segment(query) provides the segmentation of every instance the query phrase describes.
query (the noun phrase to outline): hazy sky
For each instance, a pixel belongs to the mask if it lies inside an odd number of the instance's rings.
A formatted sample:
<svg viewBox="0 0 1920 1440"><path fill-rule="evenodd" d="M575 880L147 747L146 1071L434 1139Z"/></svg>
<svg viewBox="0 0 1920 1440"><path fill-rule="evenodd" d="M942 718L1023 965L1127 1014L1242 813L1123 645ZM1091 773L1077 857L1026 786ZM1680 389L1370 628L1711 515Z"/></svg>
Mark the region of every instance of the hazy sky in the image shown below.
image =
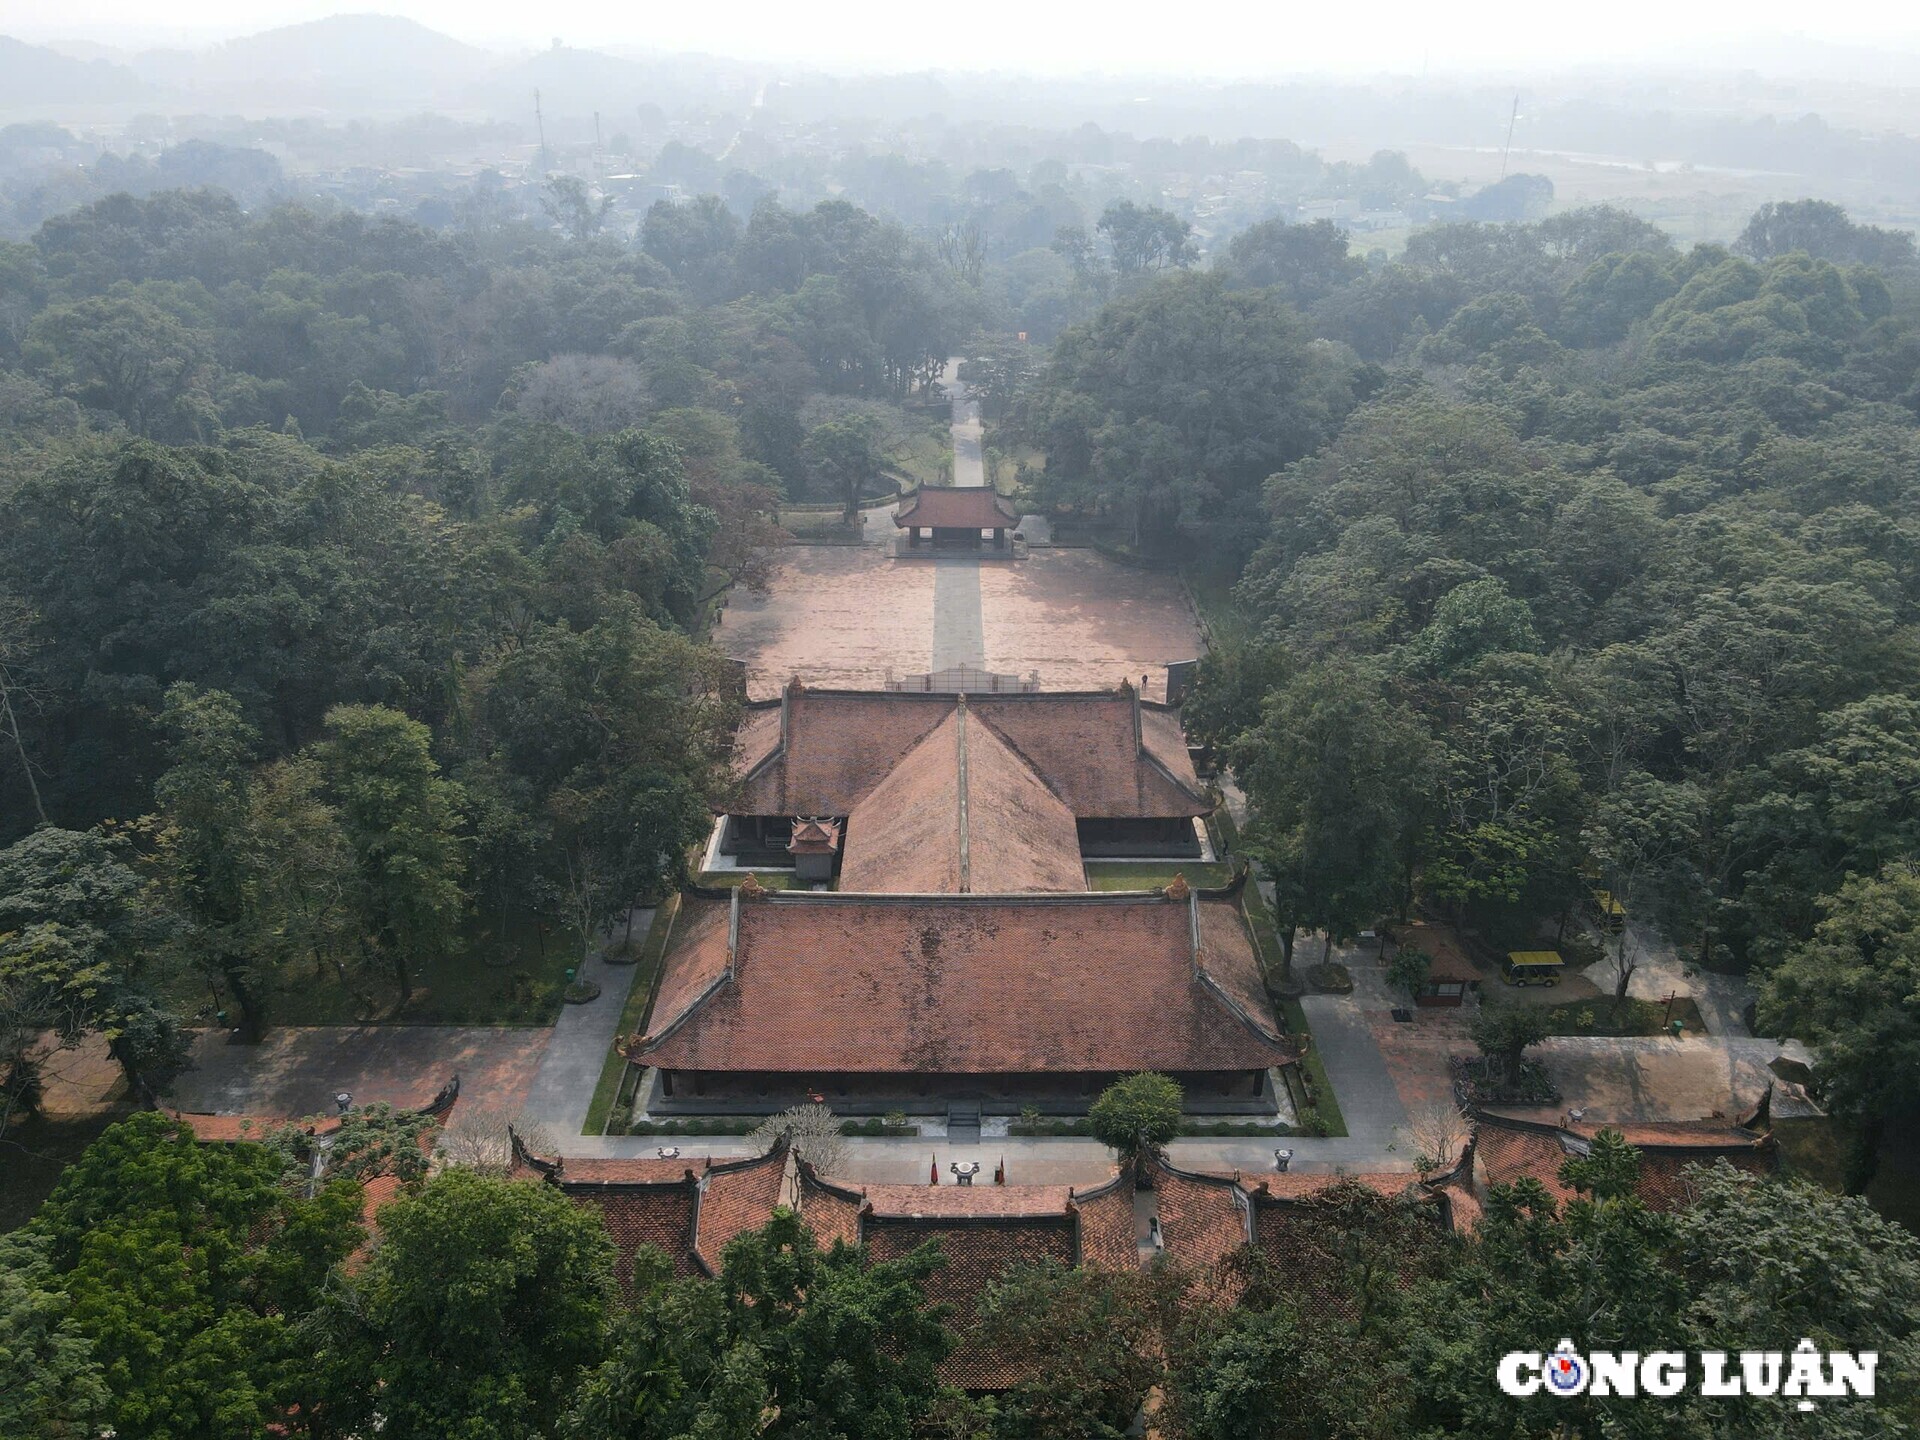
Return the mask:
<svg viewBox="0 0 1920 1440"><path fill-rule="evenodd" d="M729 0L725 5L589 0L540 5L493 0L403 0L392 4L349 6L318 0L173 0L3 0L0 31L31 39L84 39L125 46L198 43L355 8L402 14L473 43L497 46L543 46L556 37L577 46L688 50L843 69L1004 69L1043 73L1123 72L1232 77L1323 71L1495 70L1621 60L1698 62L1749 48L1790 58L1800 39L1920 51L1920 22L1909 5L1859 0L1809 8L1802 0L1618 0L1603 7L1524 0L1366 0L1366 4L1284 5L1231 0L1190 7L1067 0L975 0L930 7L901 0Z"/></svg>

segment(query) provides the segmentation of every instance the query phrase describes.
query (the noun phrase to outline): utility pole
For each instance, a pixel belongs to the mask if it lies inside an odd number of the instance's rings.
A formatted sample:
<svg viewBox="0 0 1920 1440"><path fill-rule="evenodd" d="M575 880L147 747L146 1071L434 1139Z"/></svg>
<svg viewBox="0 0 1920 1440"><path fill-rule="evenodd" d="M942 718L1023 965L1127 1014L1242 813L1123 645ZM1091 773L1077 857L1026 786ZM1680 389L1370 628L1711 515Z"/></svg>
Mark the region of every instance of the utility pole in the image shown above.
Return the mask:
<svg viewBox="0 0 1920 1440"><path fill-rule="evenodd" d="M537 130L539 141L538 164L541 178L544 179L548 169L548 155L544 132L544 122L541 104L541 92L536 88L534 96Z"/></svg>
<svg viewBox="0 0 1920 1440"><path fill-rule="evenodd" d="M1506 178L1511 146L1517 115L1519 99L1519 91L1515 92L1505 144L1503 147L1501 179Z"/></svg>

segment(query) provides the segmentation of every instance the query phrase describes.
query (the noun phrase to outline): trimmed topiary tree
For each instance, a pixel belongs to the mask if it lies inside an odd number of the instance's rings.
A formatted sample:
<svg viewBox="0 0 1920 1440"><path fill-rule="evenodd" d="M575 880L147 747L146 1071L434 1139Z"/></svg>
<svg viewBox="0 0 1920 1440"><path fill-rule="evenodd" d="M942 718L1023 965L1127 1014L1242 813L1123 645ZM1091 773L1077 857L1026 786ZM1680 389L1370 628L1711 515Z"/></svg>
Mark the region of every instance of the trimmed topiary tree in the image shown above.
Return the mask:
<svg viewBox="0 0 1920 1440"><path fill-rule="evenodd" d="M1184 1091L1177 1081L1156 1072L1143 1072L1125 1077L1108 1087L1091 1107L1088 1118L1095 1136L1115 1151L1123 1162L1157 1152L1178 1133L1183 1111Z"/></svg>

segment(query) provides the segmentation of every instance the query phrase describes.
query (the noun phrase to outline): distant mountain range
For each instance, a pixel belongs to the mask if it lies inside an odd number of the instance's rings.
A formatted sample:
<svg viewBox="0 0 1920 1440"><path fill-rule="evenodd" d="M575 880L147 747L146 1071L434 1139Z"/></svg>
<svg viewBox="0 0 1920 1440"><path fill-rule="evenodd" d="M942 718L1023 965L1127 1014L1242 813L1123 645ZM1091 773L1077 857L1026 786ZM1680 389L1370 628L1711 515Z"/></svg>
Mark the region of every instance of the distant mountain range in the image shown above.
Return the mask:
<svg viewBox="0 0 1920 1440"><path fill-rule="evenodd" d="M54 50L0 35L0 110L74 104L93 105L142 100L151 94L151 87L131 68L102 59L78 59Z"/></svg>
<svg viewBox="0 0 1920 1440"><path fill-rule="evenodd" d="M670 107L750 96L758 82L752 67L704 56L639 57L559 46L530 54L506 54L472 46L408 19L378 14L345 14L265 31L201 49L164 48L125 52L94 44L33 45L0 36L0 115L122 105L264 114L323 112L350 114L414 113L426 110L530 117L536 88L550 115L620 114L644 103Z"/></svg>
<svg viewBox="0 0 1920 1440"><path fill-rule="evenodd" d="M827 74L699 56L566 48L510 53L476 47L402 17L357 12L273 29L202 48L113 49L94 43L34 45L0 36L0 121L29 118L81 121L147 112L394 117L432 111L463 117L530 121L537 89L546 119L580 122L599 112L614 129L642 106L667 111L743 108L776 79L783 109L811 118L853 115L888 120L942 113L955 122L1072 126L1092 120L1110 128L1176 133L1285 135L1315 144L1335 137L1340 113L1326 111L1325 97L1391 90L1417 123L1432 99L1488 86L1610 106L1655 104L1668 108L1796 115L1815 110L1868 129L1911 131L1909 90L1920 89L1920 57L1904 46L1867 47L1759 34L1733 38L1709 56L1671 48L1664 63L1637 67L1603 63L1532 77L1435 76L1429 81L1307 78L1219 85L1188 79L1084 76L1040 82L1015 74ZM1708 93L1675 84L1681 71L1719 77ZM1750 69L1769 78L1756 83L1736 72Z"/></svg>

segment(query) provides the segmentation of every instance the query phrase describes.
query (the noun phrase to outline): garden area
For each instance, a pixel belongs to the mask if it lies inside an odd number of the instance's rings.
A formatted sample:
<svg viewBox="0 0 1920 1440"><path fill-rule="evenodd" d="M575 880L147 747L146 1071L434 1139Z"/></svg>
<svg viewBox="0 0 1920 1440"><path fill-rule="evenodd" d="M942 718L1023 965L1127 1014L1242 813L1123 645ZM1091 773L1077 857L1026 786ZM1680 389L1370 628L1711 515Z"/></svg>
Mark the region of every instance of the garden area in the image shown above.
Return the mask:
<svg viewBox="0 0 1920 1440"><path fill-rule="evenodd" d="M271 1024L314 1025L366 1023L428 1024L549 1025L557 1018L571 971L580 964L581 948L574 932L521 917L502 929L470 922L456 951L420 962L412 968L412 995L403 1007L394 977L383 967L343 968L330 964L288 966L266 1003ZM198 1008L195 1019L214 1024L222 1007L211 994Z"/></svg>
<svg viewBox="0 0 1920 1440"><path fill-rule="evenodd" d="M1693 999L1681 996L1671 1003L1630 997L1621 1001L1605 996L1532 1007L1545 1019L1548 1035L1587 1036L1649 1036L1672 1033L1704 1035L1709 1032ZM1676 1021L1681 1029L1672 1031Z"/></svg>

